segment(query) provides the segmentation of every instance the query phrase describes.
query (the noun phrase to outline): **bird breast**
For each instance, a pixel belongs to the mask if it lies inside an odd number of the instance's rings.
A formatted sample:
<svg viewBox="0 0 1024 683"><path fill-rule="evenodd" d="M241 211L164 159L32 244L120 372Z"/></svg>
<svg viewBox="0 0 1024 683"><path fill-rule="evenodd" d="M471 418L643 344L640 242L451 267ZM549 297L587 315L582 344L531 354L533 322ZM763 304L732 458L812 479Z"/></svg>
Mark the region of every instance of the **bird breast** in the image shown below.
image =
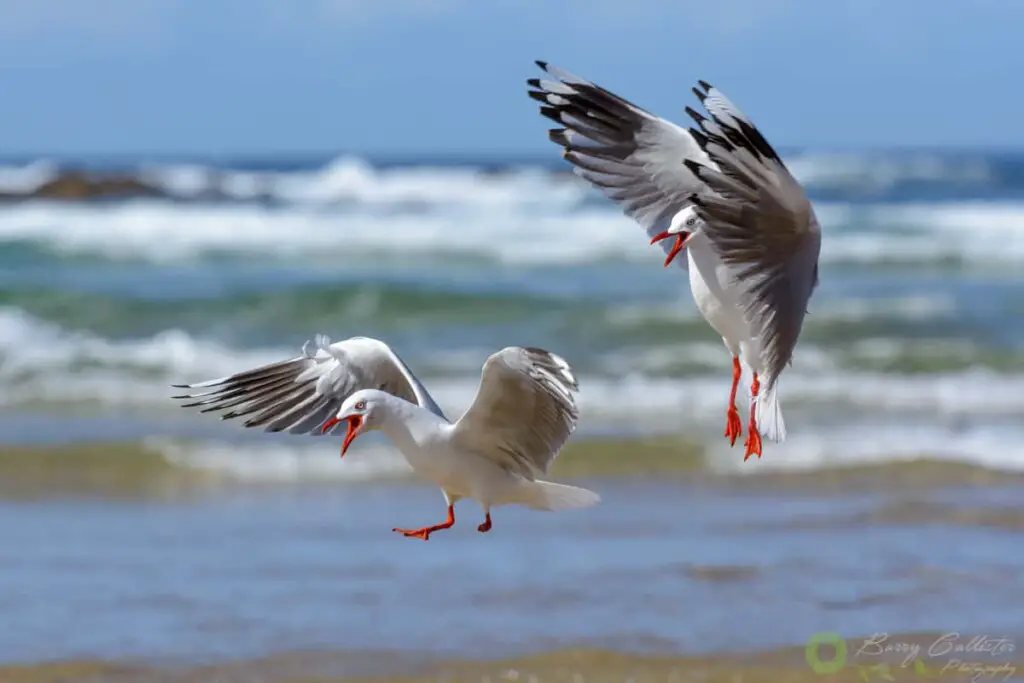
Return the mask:
<svg viewBox="0 0 1024 683"><path fill-rule="evenodd" d="M689 277L691 290L696 306L702 315L719 335L728 340L738 343L749 338L749 328L738 305L739 297L732 284L732 275L729 267L719 260L709 241L704 235L696 233L687 244L687 257L689 261Z"/></svg>

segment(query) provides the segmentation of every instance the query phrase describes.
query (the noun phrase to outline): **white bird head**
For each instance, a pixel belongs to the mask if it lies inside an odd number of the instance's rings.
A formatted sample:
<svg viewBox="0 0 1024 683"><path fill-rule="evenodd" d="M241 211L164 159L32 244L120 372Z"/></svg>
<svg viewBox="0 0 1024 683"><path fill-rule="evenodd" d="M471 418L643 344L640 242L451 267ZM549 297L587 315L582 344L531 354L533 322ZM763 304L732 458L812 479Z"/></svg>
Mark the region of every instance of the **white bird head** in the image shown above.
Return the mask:
<svg viewBox="0 0 1024 683"><path fill-rule="evenodd" d="M347 420L348 424L347 432L341 450L342 458L354 439L361 433L375 429L379 424L383 409L383 403L380 390L365 389L356 392L349 396L336 414L326 422L322 428L321 433L326 433L336 425Z"/></svg>
<svg viewBox="0 0 1024 683"><path fill-rule="evenodd" d="M675 241L664 263L666 268L682 250L692 235L700 229L700 218L694 206L690 205L675 214L670 223L668 229L653 237L650 243L654 244L670 237L675 237Z"/></svg>

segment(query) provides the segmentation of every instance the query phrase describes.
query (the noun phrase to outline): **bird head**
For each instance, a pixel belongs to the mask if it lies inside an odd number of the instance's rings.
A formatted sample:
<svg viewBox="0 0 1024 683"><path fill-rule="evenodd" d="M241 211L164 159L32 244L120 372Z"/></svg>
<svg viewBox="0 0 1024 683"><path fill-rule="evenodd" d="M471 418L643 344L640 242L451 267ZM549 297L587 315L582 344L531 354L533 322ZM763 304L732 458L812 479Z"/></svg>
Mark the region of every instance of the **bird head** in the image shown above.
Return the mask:
<svg viewBox="0 0 1024 683"><path fill-rule="evenodd" d="M348 426L341 450L342 458L354 439L363 432L374 429L378 423L382 408L382 404L376 391L368 390L362 390L351 395L343 404L335 416L331 417L322 427L321 432L325 434L342 421L347 421Z"/></svg>
<svg viewBox="0 0 1024 683"><path fill-rule="evenodd" d="M694 206L691 205L676 214L671 221L667 230L653 237L651 241L651 245L674 236L675 241L663 265L667 267L682 250L692 235L698 231L700 219Z"/></svg>

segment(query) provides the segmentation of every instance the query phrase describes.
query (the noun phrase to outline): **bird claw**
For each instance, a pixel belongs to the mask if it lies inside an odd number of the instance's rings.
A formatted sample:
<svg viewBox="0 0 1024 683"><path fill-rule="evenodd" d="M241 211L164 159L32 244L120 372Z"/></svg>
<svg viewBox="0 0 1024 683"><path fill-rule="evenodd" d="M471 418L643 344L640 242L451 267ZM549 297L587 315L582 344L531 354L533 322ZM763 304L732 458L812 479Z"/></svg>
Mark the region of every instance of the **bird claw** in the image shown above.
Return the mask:
<svg viewBox="0 0 1024 683"><path fill-rule="evenodd" d="M723 435L730 440L730 446L734 446L737 438L742 435L742 423L737 409L733 406L727 411L727 424Z"/></svg>
<svg viewBox="0 0 1024 683"><path fill-rule="evenodd" d="M425 541L429 540L429 538L431 531L427 528L412 530L397 528L393 528L392 531L394 532L403 534L406 538L419 538Z"/></svg>
<svg viewBox="0 0 1024 683"><path fill-rule="evenodd" d="M762 440L756 425L750 425L748 428L748 437L745 443L746 451L744 458L744 463L755 453L760 460L762 453Z"/></svg>

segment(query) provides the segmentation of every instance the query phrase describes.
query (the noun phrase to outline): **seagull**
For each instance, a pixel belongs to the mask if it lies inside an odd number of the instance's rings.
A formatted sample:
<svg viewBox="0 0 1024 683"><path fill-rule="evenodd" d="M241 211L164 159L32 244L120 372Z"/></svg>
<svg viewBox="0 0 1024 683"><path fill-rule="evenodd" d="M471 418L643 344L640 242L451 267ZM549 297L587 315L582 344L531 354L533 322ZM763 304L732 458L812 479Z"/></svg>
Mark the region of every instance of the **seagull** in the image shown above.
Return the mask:
<svg viewBox="0 0 1024 683"><path fill-rule="evenodd" d="M698 126L685 129L647 111L597 85L539 60L536 64L554 79L528 79L529 97L542 103L540 114L564 126L549 131L549 139L561 146L575 173L618 203L623 211L646 229L652 245L660 242L666 253L665 268L686 248L687 260L675 262L688 271L691 290L699 311L718 334L733 357L733 373L724 434L732 446L742 433L742 424L735 405L737 388L745 366L752 372L750 413L744 460L762 453L761 435L777 443L785 440L786 430L777 393L778 376L791 361L810 298L817 285L821 229L805 192L754 124L716 88L701 80L693 91L709 116L687 107L685 111Z"/></svg>
<svg viewBox="0 0 1024 683"><path fill-rule="evenodd" d="M475 499L486 515L477 531L486 532L492 528L491 507L516 503L539 511L590 507L601 499L591 490L540 480L577 425L578 411L573 394L579 388L568 362L544 349L512 346L491 355L485 362L476 399L460 419L452 423L398 355L384 341L358 336L334 343L323 334L305 343L298 357L197 384L173 385L201 392L172 397L203 413L219 412L224 420L248 416L243 427L296 434L327 434L344 422L347 429L341 449L342 458L357 435L380 429L399 450L416 473L442 489L448 510L445 522L416 529L392 529L403 536L429 540L431 533L454 526L454 503L463 498Z"/></svg>

